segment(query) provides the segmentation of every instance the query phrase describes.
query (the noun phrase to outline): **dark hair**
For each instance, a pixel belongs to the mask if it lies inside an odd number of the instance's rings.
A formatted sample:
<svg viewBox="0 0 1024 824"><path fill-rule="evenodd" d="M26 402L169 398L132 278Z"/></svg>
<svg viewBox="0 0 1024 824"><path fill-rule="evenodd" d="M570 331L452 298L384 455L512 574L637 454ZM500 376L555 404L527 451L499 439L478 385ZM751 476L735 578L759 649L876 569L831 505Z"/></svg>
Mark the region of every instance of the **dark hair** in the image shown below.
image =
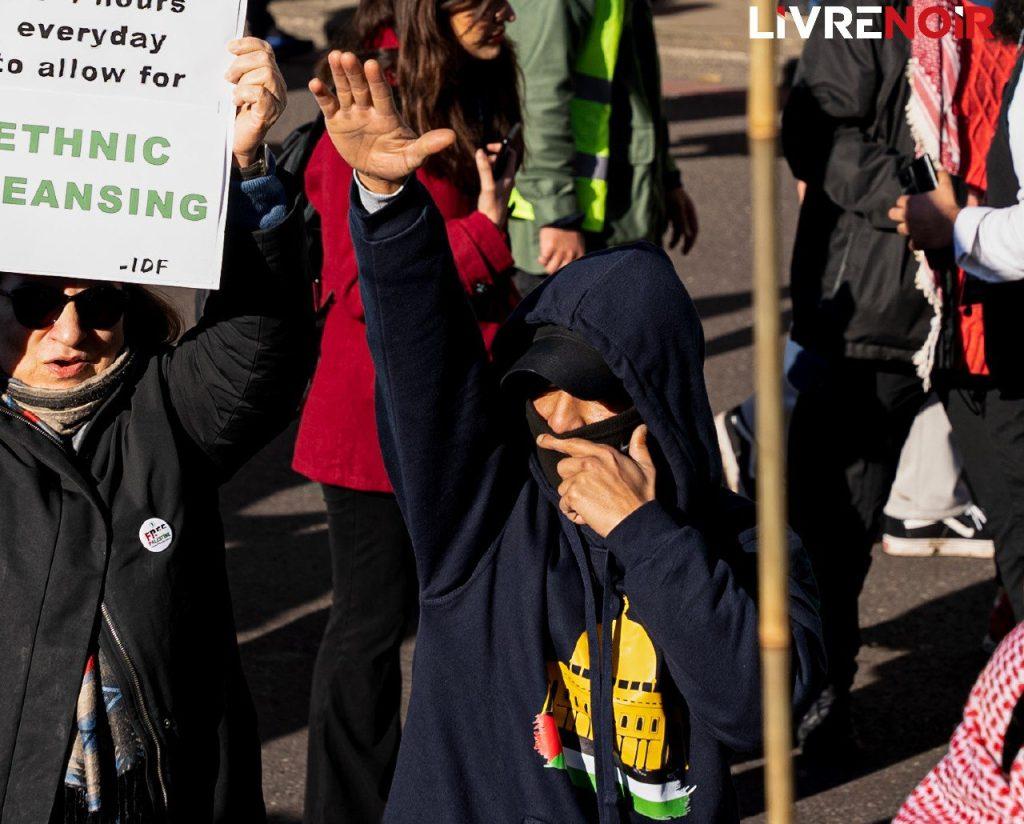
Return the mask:
<svg viewBox="0 0 1024 824"><path fill-rule="evenodd" d="M371 44L384 30L395 27L394 0L361 0L355 11L343 10L336 13L325 23L324 30L329 49L340 49L354 52L362 60L377 59L385 70L392 69L397 61L397 49L372 48ZM325 54L317 69L317 76L327 84L331 85L330 71Z"/></svg>
<svg viewBox="0 0 1024 824"><path fill-rule="evenodd" d="M998 38L1015 45L1017 44L1024 29L1024 4L1019 0L996 0L993 7L994 17L992 28L993 34Z"/></svg>
<svg viewBox="0 0 1024 824"><path fill-rule="evenodd" d="M178 312L168 299L161 294L147 287L127 283L124 288L130 297L124 320L125 339L135 348L150 349L172 343L178 339L183 332L184 324Z"/></svg>
<svg viewBox="0 0 1024 824"><path fill-rule="evenodd" d="M500 141L522 117L519 70L513 46L507 40L499 57L489 61L476 60L461 47L450 25L449 14L476 8L478 19L483 19L499 0L362 0L352 22L348 38L331 44L332 48L350 48L363 59L376 58L397 85L399 105L413 129L420 133L439 128L453 128L457 137L454 147L427 160L426 169L432 176L450 179L463 192L477 192L480 184L474 156L476 150L488 143ZM400 51L372 48L373 41L386 28L395 28L401 47ZM330 69L322 65L319 77L330 85ZM521 138L516 147L521 160L523 149Z"/></svg>

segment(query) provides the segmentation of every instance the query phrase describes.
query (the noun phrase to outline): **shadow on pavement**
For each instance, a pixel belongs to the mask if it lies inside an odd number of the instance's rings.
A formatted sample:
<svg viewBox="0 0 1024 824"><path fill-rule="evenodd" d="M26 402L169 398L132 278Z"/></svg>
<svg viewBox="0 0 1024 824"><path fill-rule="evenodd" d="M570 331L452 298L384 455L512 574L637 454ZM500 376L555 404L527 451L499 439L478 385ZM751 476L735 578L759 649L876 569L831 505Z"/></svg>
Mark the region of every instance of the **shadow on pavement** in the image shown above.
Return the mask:
<svg viewBox="0 0 1024 824"><path fill-rule="evenodd" d="M241 651L244 666L258 714L260 739L264 742L272 741L305 728L309 720L309 702L313 671L317 650L327 622L328 612L323 610L298 620L243 645Z"/></svg>
<svg viewBox="0 0 1024 824"><path fill-rule="evenodd" d="M719 118L742 116L746 115L746 89L725 89L720 91L704 92L663 98L663 110L668 120L674 123Z"/></svg>
<svg viewBox="0 0 1024 824"><path fill-rule="evenodd" d="M710 338L706 341L705 348L706 359L748 347L753 344L753 326L747 326L742 328ZM780 314L781 325L784 330L790 327L792 320L792 311L786 310Z"/></svg>
<svg viewBox="0 0 1024 824"><path fill-rule="evenodd" d="M221 501L228 552L228 567L233 593L237 628L240 633L251 631L270 618L322 597L330 592L331 576L326 533L326 518L319 489L290 469L295 427L274 441L258 455L223 489Z"/></svg>
<svg viewBox="0 0 1024 824"><path fill-rule="evenodd" d="M222 504L228 548L228 567L243 663L258 713L261 739L265 742L304 728L307 724L309 693L315 656L327 621L331 576L325 514L319 489L290 469L295 427L290 428L253 459L222 491Z"/></svg>
<svg viewBox="0 0 1024 824"><path fill-rule="evenodd" d="M979 647L993 593L993 583L985 581L935 599L890 620L863 630L864 645L903 651L896 657L875 667L872 682L854 691L854 719L863 746L859 760L844 770L816 771L797 758L797 798L806 798L876 772L946 743L962 717L963 703L987 658ZM759 765L733 776L743 816L752 816L764 811L763 770Z"/></svg>
<svg viewBox="0 0 1024 824"><path fill-rule="evenodd" d="M746 131L731 131L717 134L705 134L688 136L675 140L670 144L675 156L682 160L698 158L737 156L747 156L749 149L749 140Z"/></svg>
<svg viewBox="0 0 1024 824"><path fill-rule="evenodd" d="M692 298L698 313L702 320L751 308L753 300L751 290L717 294ZM784 300L789 298L791 288L787 285L780 288L780 299Z"/></svg>
<svg viewBox="0 0 1024 824"><path fill-rule="evenodd" d="M712 8L717 4L706 2L678 2L674 3L656 2L653 8L653 14L656 16L667 16Z"/></svg>

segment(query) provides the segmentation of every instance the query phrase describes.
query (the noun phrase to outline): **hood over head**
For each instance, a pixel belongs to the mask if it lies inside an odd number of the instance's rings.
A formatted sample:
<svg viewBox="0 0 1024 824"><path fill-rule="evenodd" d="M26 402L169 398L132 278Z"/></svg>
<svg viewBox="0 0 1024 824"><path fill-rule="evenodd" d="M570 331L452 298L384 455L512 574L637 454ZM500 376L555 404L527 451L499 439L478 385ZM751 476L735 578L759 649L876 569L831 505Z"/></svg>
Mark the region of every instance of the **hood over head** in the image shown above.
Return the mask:
<svg viewBox="0 0 1024 824"><path fill-rule="evenodd" d="M539 327L554 325L578 334L598 352L628 393L671 470L676 506L694 517L716 500L722 474L718 444L704 379L704 333L693 303L666 253L651 244L637 243L593 254L575 262L550 278L523 301L501 331L494 346L497 365L503 372L527 351Z"/></svg>

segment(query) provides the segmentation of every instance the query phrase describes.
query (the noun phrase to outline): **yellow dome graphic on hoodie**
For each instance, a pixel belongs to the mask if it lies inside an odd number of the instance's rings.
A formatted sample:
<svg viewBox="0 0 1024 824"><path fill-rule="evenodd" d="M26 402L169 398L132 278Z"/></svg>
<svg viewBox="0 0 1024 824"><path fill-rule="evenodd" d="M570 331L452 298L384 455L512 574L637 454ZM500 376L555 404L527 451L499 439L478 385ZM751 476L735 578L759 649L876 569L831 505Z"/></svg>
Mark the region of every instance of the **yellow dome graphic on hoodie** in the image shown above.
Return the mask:
<svg viewBox="0 0 1024 824"><path fill-rule="evenodd" d="M651 818L664 820L682 817L688 812L690 795L695 788L682 786L681 782L672 778L665 780L672 756L666 733L668 720L658 682L658 659L654 645L644 628L630 618L627 599L622 616L612 623L613 668L615 673L612 701L616 728L616 750L621 760L620 779L623 791L632 795L635 809ZM536 749L547 759L547 766L568 770L575 784L593 786L593 715L590 703L591 681L588 635L584 631L579 637L569 661L548 663L548 689L544 707L535 722ZM579 752L573 747L578 738Z"/></svg>

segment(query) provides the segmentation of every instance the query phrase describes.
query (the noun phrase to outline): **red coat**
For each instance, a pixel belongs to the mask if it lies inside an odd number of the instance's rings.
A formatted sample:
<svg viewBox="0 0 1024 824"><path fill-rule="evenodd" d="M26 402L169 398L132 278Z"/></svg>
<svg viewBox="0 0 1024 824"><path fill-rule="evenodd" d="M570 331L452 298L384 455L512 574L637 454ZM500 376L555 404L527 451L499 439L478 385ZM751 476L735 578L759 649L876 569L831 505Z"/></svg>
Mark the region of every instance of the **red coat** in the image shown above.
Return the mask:
<svg viewBox="0 0 1024 824"><path fill-rule="evenodd" d="M958 101L961 141L962 166L961 174L968 185L982 192L987 189L986 165L989 146L995 134L1004 87L1009 80L1017 58L1017 48L998 40L966 39L962 42L964 74L960 85ZM961 299L966 279L962 269L959 274L957 302L960 315L959 322L963 365L971 375L989 375L985 355L983 309L981 304L964 304Z"/></svg>
<svg viewBox="0 0 1024 824"><path fill-rule="evenodd" d="M292 467L304 476L321 483L366 491L391 492L392 488L386 474L378 441L374 404L374 373L367 340L354 251L349 232L349 198L353 172L325 134L314 149L304 178L307 195L321 217L323 236L323 292L335 298L327 316L321 348L321 356L301 419ZM419 171L418 176L432 196L447 224L449 241L458 272L470 296L493 290L502 295L513 294L508 275L513 263L506 236L485 215L475 210L475 202L450 182ZM500 323L490 320L479 324L489 347ZM511 298L505 301L505 313L511 309Z"/></svg>

